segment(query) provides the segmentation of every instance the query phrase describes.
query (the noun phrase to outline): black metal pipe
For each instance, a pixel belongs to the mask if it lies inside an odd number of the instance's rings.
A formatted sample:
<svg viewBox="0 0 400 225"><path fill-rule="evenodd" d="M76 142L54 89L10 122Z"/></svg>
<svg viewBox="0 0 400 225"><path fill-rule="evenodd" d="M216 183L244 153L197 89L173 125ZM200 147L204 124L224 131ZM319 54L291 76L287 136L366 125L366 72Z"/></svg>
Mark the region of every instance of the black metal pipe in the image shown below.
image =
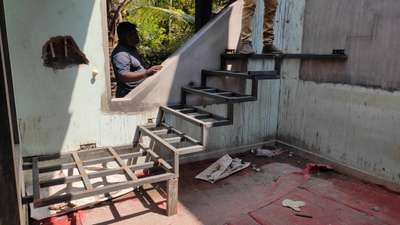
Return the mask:
<svg viewBox="0 0 400 225"><path fill-rule="evenodd" d="M200 30L201 28L211 20L212 16L212 0L196 0L195 3L195 25L196 31Z"/></svg>

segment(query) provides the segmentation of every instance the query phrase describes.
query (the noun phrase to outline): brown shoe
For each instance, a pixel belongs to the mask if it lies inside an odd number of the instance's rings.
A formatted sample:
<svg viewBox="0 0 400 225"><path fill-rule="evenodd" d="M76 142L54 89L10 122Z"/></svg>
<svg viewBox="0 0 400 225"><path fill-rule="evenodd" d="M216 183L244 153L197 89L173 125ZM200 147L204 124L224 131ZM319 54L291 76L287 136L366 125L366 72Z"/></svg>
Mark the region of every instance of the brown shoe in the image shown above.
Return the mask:
<svg viewBox="0 0 400 225"><path fill-rule="evenodd" d="M252 45L252 42L247 41L245 42L241 42L239 45L238 53L241 54L250 55L255 53L255 51Z"/></svg>
<svg viewBox="0 0 400 225"><path fill-rule="evenodd" d="M262 51L263 54L279 53L283 53L278 49L272 44L265 44Z"/></svg>

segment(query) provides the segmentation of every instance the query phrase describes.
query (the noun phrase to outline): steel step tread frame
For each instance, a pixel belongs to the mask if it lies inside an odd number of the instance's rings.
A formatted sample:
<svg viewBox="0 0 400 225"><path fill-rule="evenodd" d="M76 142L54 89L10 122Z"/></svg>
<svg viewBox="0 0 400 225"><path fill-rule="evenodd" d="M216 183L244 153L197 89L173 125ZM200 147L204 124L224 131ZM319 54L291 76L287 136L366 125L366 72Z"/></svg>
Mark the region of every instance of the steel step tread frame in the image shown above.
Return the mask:
<svg viewBox="0 0 400 225"><path fill-rule="evenodd" d="M196 139L190 137L183 133L168 125L169 124L162 123L160 127L157 127L154 123L154 127L150 127L140 126L138 127L139 131L145 133L141 135L149 136L152 140L153 140L160 144L175 154L179 156L179 155L183 155L204 151L205 149L203 145L201 145L201 142L196 140ZM172 132L180 136L187 141L192 143L192 146L177 148L167 141L158 135L153 133L151 129L156 129L159 128L166 128Z"/></svg>
<svg viewBox="0 0 400 225"><path fill-rule="evenodd" d="M205 97L214 98L212 99L222 100L227 103L237 103L255 101L257 100L257 98L251 95L246 95L224 90L218 89L214 89L220 92L229 92L237 96L229 96L218 94L218 92L211 92L203 91L210 89L207 87L182 87L182 91L185 93L190 94L200 95Z"/></svg>
<svg viewBox="0 0 400 225"><path fill-rule="evenodd" d="M115 149L129 148L127 145L122 147L112 147L92 149L87 151L77 151L64 154L58 156L68 157L72 157L73 162L49 166L39 166L39 162L44 162L57 159L55 155L49 156L37 156L26 158L24 162L25 165L24 170L32 170L32 184L33 194L29 196L23 196L23 204L33 203L34 207L37 208L70 201L120 190L132 187L137 187L145 184L166 181L176 178L171 165L163 159L159 158L155 161L146 162L128 166L123 160L136 158L148 154L149 149L143 149L143 151L124 154L119 154ZM74 182L82 182L84 185L84 190L70 192L63 194L58 194L46 197L41 197L39 189L64 184L72 183ZM96 188L90 183L90 179L113 175L122 174L128 177L126 181L107 185ZM79 175L75 175L52 179L41 179L40 174L57 171L56 167L60 170L76 167ZM90 173L86 173L85 166L103 163L107 162L115 162L119 167ZM145 169L155 168L156 163L161 164L160 168L163 168L163 173L140 178L135 175L135 171ZM110 157L103 157L84 160L80 159L79 154L89 152L93 153L102 152L105 150L109 151Z"/></svg>
<svg viewBox="0 0 400 225"><path fill-rule="evenodd" d="M229 121L229 119L223 117L200 109L199 108L185 105L172 105L170 106L161 106L160 109L165 112L168 113L172 114L193 124L201 127L202 126L207 128L223 126L232 124L232 121ZM202 117L199 115L194 116L190 115L187 115L191 113L201 113L199 114L209 115L206 117ZM208 122L201 120L206 118L208 119L210 118L216 120L212 122ZM179 108L186 109L186 111L179 110L181 109Z"/></svg>

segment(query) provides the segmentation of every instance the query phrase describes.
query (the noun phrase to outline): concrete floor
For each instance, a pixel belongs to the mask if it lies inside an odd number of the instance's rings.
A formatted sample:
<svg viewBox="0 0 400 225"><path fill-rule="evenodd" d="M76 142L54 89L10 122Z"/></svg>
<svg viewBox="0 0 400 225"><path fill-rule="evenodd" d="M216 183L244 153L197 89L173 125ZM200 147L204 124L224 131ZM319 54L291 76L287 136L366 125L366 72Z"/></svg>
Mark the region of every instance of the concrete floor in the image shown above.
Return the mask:
<svg viewBox="0 0 400 225"><path fill-rule="evenodd" d="M247 161L254 163L260 167L261 171L257 172L249 168L214 184L207 183L193 178L215 160L205 161L181 166L178 214L172 217L165 217L165 193L164 188L161 184L153 187L144 187L145 190L138 191L120 198L66 217L53 218L52 222L41 224L71 224L94 225L119 224L130 225L190 225L194 224L217 225L229 224L234 225L337 225L400 225L400 195L388 191L375 185L367 184L355 179L330 171L317 171L308 179L304 175L303 170L309 162L305 159L295 156L290 156L287 152L275 158L258 158L250 154L245 154L238 156ZM281 203L283 199L301 200L307 203L302 209L301 216L296 215L291 209L282 207Z"/></svg>

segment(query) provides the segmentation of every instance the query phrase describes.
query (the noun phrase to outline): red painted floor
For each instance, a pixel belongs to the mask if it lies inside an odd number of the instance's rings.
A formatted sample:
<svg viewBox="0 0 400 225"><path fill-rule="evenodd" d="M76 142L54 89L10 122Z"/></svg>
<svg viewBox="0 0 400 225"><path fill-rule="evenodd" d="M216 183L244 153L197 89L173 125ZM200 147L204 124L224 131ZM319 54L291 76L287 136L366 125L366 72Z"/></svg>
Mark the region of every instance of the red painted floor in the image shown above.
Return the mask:
<svg viewBox="0 0 400 225"><path fill-rule="evenodd" d="M91 209L84 210L74 216L54 218L50 221L41 221L45 224L53 225L62 224L91 225L122 224L167 225L171 224L178 225L202 224L211 225L222 225L226 224L235 225L400 225L400 195L386 190L378 186L365 183L359 180L342 175L333 171L317 170L309 177L302 173L310 161L296 156L290 157L287 152L277 157L271 159L265 158L258 158L249 154L241 155L244 160L257 164L261 169L259 173L249 168L217 183L211 184L194 179L194 176L207 167L213 160L180 166L181 170L178 215L171 217L164 216L165 204L165 193L162 186L148 187L144 190L133 193L111 202L103 204ZM282 207L281 202L285 199L300 200L306 203L301 213L307 217L297 216L294 211L288 208Z"/></svg>

